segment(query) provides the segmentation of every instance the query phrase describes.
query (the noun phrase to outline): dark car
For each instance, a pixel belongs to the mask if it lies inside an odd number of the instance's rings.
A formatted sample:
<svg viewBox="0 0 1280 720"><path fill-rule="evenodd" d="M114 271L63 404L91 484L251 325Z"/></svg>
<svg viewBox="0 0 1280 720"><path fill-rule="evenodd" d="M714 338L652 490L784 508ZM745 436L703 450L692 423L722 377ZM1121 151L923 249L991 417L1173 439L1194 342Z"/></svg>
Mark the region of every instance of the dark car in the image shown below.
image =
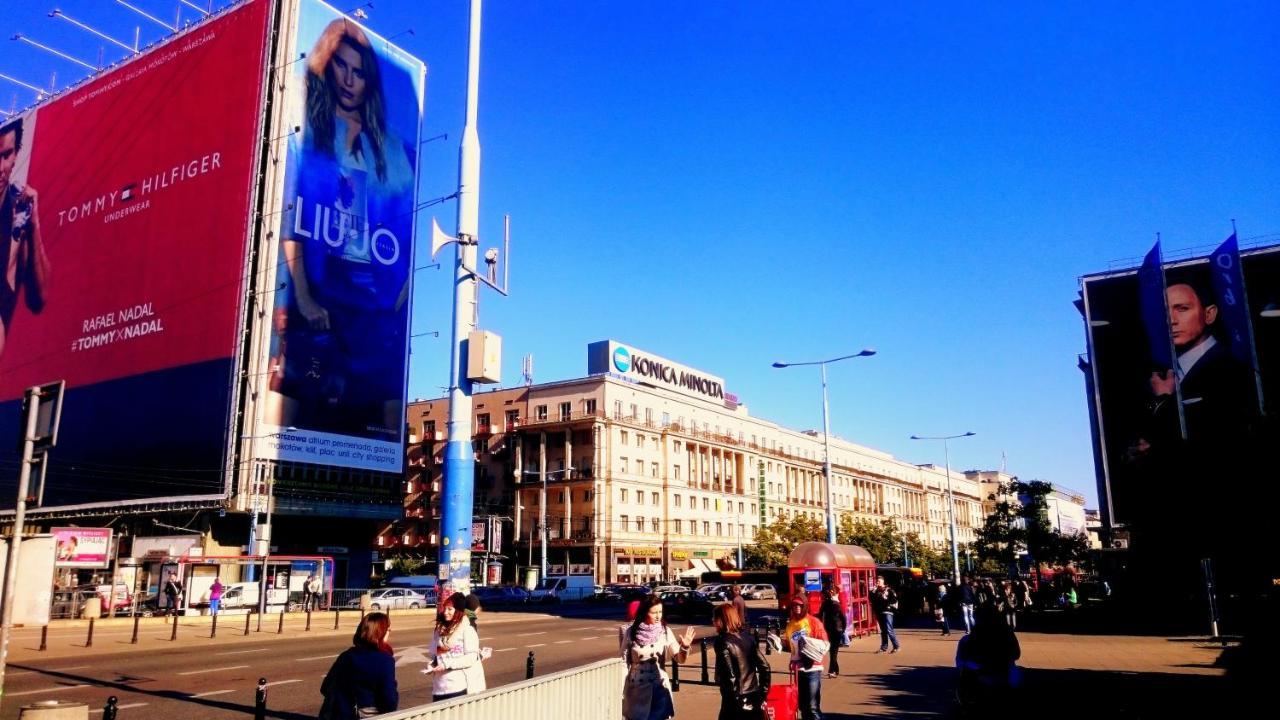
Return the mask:
<svg viewBox="0 0 1280 720"><path fill-rule="evenodd" d="M660 596L665 616L687 620L696 619L710 619L715 604L711 598L704 594L694 591L687 591L683 592L670 592L664 593Z"/></svg>
<svg viewBox="0 0 1280 720"><path fill-rule="evenodd" d="M501 607L510 607L523 605L527 602L528 594L523 589L508 587L474 587L471 592L480 600L481 608L491 609Z"/></svg>
<svg viewBox="0 0 1280 720"><path fill-rule="evenodd" d="M588 601L595 602L613 603L628 602L641 598L649 594L650 590L647 586L628 584L610 584L603 587L601 591L587 598Z"/></svg>

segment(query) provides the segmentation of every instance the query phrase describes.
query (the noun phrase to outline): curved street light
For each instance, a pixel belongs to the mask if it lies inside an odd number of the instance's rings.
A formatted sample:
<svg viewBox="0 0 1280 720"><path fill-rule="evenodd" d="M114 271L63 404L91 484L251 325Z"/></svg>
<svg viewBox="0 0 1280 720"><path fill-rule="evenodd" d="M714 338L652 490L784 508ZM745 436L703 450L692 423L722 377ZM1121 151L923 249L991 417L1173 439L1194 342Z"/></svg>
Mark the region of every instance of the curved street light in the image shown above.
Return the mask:
<svg viewBox="0 0 1280 720"><path fill-rule="evenodd" d="M826 365L832 363L848 359L875 355L876 351L870 348L866 348L857 353L819 361L795 362L774 362L771 366L778 369L797 366L818 365L821 369L823 408L823 422L824 458L823 469L827 523L827 542L834 544L836 540L836 527L834 509L832 503L829 416L826 373Z"/></svg>
<svg viewBox="0 0 1280 720"><path fill-rule="evenodd" d="M951 546L953 558L953 580L957 587L960 583L960 578L959 560L956 527L954 512L954 500L949 463L949 455L948 440L970 437L976 435L971 430L962 434L943 436L926 436L910 435L911 440L941 440L944 445L944 453L948 500L948 510L950 529Z"/></svg>

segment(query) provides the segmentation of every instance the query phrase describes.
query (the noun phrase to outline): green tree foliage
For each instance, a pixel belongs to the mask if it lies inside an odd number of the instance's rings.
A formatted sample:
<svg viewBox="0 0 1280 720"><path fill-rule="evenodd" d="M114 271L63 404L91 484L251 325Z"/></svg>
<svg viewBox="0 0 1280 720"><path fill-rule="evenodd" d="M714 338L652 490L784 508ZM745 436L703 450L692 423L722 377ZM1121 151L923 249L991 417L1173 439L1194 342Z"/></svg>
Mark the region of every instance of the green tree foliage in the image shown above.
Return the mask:
<svg viewBox="0 0 1280 720"><path fill-rule="evenodd" d="M900 562L901 556L901 541L897 531L896 523L892 520L873 521L865 519L854 520L848 515L843 515L837 528L837 540L840 544L857 545L868 551L877 563L892 563L896 557Z"/></svg>
<svg viewBox="0 0 1280 720"><path fill-rule="evenodd" d="M403 556L392 559L388 575L397 576L403 576L420 574L421 569L425 566L425 560Z"/></svg>
<svg viewBox="0 0 1280 720"><path fill-rule="evenodd" d="M1042 564L1072 565L1088 556L1088 544L1084 535L1064 535L1053 528L1048 519L1048 496L1052 491L1052 484L1042 481L1023 482L1016 480L1000 486L1000 491L988 498L996 501L993 512L986 518L973 546L984 566L994 564L1006 570L1014 566L1016 559L1024 553L1034 561L1037 574Z"/></svg>
<svg viewBox="0 0 1280 720"><path fill-rule="evenodd" d="M743 561L745 569L770 569L786 566L791 552L799 543L825 540L825 526L816 520L804 515L797 515L789 518L779 517L771 524L759 529L751 545L743 548Z"/></svg>

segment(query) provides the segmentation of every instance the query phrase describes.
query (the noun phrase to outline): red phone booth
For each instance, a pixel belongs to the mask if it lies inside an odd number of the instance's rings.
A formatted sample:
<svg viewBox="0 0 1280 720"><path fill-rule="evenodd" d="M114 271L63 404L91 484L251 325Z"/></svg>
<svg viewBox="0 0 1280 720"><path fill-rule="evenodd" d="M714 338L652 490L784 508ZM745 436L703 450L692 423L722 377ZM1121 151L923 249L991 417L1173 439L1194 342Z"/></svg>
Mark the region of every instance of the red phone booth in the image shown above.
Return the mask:
<svg viewBox="0 0 1280 720"><path fill-rule="evenodd" d="M790 553L788 564L788 594L780 599L780 606L785 612L787 599L800 592L807 595L810 612L816 615L821 607L822 597L821 590L826 582L831 581L837 585L842 608L845 612L848 631L853 638L876 632L875 621L869 606L869 589L873 587L876 570L874 558L860 546L833 544L822 542L807 542L799 545Z"/></svg>

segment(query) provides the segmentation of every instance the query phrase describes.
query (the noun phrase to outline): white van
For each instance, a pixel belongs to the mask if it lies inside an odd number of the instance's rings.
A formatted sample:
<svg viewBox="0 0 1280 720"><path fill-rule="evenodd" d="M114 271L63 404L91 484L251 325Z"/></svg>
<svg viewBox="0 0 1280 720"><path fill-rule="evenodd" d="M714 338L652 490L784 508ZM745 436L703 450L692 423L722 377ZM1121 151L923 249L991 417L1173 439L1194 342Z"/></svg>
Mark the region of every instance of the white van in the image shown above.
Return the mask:
<svg viewBox="0 0 1280 720"><path fill-rule="evenodd" d="M225 610L258 608L260 596L259 582L251 582L229 583L224 586L221 602L221 609ZM283 589L271 588L268 592L268 606L275 606L284 605L287 601L288 591Z"/></svg>
<svg viewBox="0 0 1280 720"><path fill-rule="evenodd" d="M542 580L538 584L531 592L529 602L555 602L563 600L576 600L591 596L594 592L594 578L590 575L571 575L567 576L548 576Z"/></svg>

